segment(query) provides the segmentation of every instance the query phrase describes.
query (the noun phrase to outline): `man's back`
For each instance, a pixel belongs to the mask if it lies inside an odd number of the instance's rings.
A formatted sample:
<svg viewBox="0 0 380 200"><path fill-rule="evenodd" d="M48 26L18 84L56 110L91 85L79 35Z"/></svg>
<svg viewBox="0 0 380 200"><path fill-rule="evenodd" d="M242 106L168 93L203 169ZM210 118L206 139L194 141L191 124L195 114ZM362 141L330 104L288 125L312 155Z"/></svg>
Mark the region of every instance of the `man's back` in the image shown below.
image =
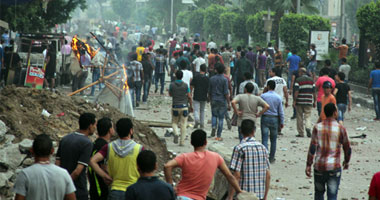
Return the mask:
<svg viewBox="0 0 380 200"><path fill-rule="evenodd" d="M257 141L253 137L249 137L243 139L240 144L236 145L234 148L232 157L230 165L230 169L241 173L241 177L239 183L242 190L249 192L254 192L261 200L264 196L265 188L266 173L269 168L269 163L268 154L267 150L264 145Z"/></svg>
<svg viewBox="0 0 380 200"><path fill-rule="evenodd" d="M19 174L15 183L14 192L21 195L26 197L26 199L37 200L60 200L64 199L65 195L75 192L75 188L70 176L66 170L52 164L41 164L37 163L22 170Z"/></svg>
<svg viewBox="0 0 380 200"><path fill-rule="evenodd" d="M239 89L239 94L244 94L244 91L246 84L250 83L253 84L254 88L253 94L256 95L260 94L259 93L259 88L257 84L254 80L246 80L240 84Z"/></svg>
<svg viewBox="0 0 380 200"><path fill-rule="evenodd" d="M126 193L126 199L129 200L147 200L151 199L160 200L175 200L175 195L172 186L162 181L157 177L153 176L154 177L140 177L138 181L134 184L128 187Z"/></svg>
<svg viewBox="0 0 380 200"><path fill-rule="evenodd" d="M187 84L181 80L177 80L173 82L172 82L169 87L169 93L172 97L173 102L173 105L180 105L187 104L188 102L187 93L191 92Z"/></svg>
<svg viewBox="0 0 380 200"><path fill-rule="evenodd" d="M196 75L192 81L191 84L194 88L194 94L193 99L197 101L207 101L207 95L209 84L209 79L206 75L202 74L198 74L200 75Z"/></svg>
<svg viewBox="0 0 380 200"><path fill-rule="evenodd" d="M298 91L298 95L296 100L296 104L299 105L308 105L312 106L313 104L313 94L315 91L315 87L314 82L312 78L306 75L304 75L296 79L294 86L294 91Z"/></svg>
<svg viewBox="0 0 380 200"><path fill-rule="evenodd" d="M221 53L222 58L225 66L228 67L229 67L231 58L231 53L227 51L225 51Z"/></svg>
<svg viewBox="0 0 380 200"><path fill-rule="evenodd" d="M330 171L341 167L340 156L342 144L346 154L351 154L348 149L350 149L350 145L347 134L346 129L335 120L333 119L327 119L315 125L313 131L312 135L311 144L315 145L317 146L316 150L315 163L314 168L319 171ZM313 163L312 157L309 153L308 159L308 163Z"/></svg>
<svg viewBox="0 0 380 200"><path fill-rule="evenodd" d="M378 88L376 89L380 88L380 69L376 69L372 71L371 70L370 77L371 78L373 82L372 83L372 88Z"/></svg>
<svg viewBox="0 0 380 200"><path fill-rule="evenodd" d="M350 65L346 64L342 64L339 68L339 72L343 72L345 75L345 79L348 80L349 73L351 69Z"/></svg>
<svg viewBox="0 0 380 200"><path fill-rule="evenodd" d="M301 61L301 58L297 55L294 54L287 59L287 60L290 64L289 68L291 69L289 70L298 70L298 66Z"/></svg>
<svg viewBox="0 0 380 200"><path fill-rule="evenodd" d="M276 76L273 77L268 79L266 83L267 86L268 81L272 80L275 81L276 85L275 87L275 91L281 98L282 100L284 96L284 90L283 88L287 86L286 82L283 78Z"/></svg>
<svg viewBox="0 0 380 200"><path fill-rule="evenodd" d="M216 101L225 102L226 100L225 95L228 94L228 81L221 73L210 78L209 91L211 98L212 101Z"/></svg>
<svg viewBox="0 0 380 200"><path fill-rule="evenodd" d="M178 156L175 159L182 170L182 178L178 185L177 190L177 196L185 196L194 199L206 199L206 195L210 186L216 170L224 161L222 157L218 154L213 152L207 151L202 152L197 152L185 153ZM195 170L197 169L203 169L201 170Z"/></svg>
<svg viewBox="0 0 380 200"><path fill-rule="evenodd" d="M70 175L76 168L79 163L87 167L91 156L93 145L89 138L82 134L77 132L68 135L62 138L60 142L56 157L60 160L60 166L68 171ZM86 170L84 169L80 174L78 178L74 182L75 186L77 190L76 192L77 196L83 196L87 195L87 187Z"/></svg>

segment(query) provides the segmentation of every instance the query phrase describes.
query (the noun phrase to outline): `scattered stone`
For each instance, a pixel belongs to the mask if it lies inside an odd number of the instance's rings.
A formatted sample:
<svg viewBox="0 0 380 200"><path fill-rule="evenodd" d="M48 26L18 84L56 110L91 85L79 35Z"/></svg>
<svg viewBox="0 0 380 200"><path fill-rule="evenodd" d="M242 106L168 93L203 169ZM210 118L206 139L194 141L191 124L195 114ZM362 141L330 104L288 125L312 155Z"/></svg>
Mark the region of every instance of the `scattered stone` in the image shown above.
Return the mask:
<svg viewBox="0 0 380 200"><path fill-rule="evenodd" d="M28 139L24 139L20 144L19 142L19 148L21 153L26 154L28 154L33 144L33 140Z"/></svg>
<svg viewBox="0 0 380 200"><path fill-rule="evenodd" d="M255 194L250 193L246 192L243 192L238 195L237 196L237 200L259 200Z"/></svg>

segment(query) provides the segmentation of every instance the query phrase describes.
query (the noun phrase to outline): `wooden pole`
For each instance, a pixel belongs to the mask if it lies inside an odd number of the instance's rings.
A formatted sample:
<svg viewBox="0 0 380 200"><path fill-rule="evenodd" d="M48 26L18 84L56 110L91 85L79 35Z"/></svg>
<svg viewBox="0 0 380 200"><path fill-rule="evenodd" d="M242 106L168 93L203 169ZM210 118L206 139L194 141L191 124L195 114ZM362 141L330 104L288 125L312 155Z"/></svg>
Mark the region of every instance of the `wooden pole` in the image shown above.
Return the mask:
<svg viewBox="0 0 380 200"><path fill-rule="evenodd" d="M104 80L106 80L112 77L113 76L117 75L120 72L118 71L117 71L113 73L107 76L106 76L102 79L100 79L84 87L69 94L68 95L68 96L72 96L92 86L102 82Z"/></svg>

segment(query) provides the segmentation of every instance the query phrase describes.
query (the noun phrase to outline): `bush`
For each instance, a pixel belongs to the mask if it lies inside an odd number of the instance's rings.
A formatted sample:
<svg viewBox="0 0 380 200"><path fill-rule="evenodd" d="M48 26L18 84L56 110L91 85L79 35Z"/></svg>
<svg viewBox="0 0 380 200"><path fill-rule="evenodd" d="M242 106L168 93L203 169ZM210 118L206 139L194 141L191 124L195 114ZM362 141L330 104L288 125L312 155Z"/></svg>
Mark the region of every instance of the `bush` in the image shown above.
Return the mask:
<svg viewBox="0 0 380 200"><path fill-rule="evenodd" d="M190 12L188 23L188 25L190 32L195 33L200 33L202 36L203 32L203 25L205 13L205 10L203 9L197 9L197 10Z"/></svg>
<svg viewBox="0 0 380 200"><path fill-rule="evenodd" d="M234 23L236 23L236 19L238 18L238 14L237 14L233 12L226 12L222 14L221 13L219 20L220 18L221 27L221 31L222 29L225 35L223 36L226 37L226 34L232 34L233 30Z"/></svg>
<svg viewBox="0 0 380 200"><path fill-rule="evenodd" d="M370 70L371 68L366 69L368 68L359 67L358 62L358 56L354 55L349 55L347 58L347 64L351 66L351 70L348 79L349 77L349 81L356 83L363 86L367 86L369 81L369 75L371 70Z"/></svg>
<svg viewBox="0 0 380 200"><path fill-rule="evenodd" d="M178 13L176 17L176 23L181 27L188 27L189 23L189 18L190 20L189 15L190 17L189 11L182 11Z"/></svg>
<svg viewBox="0 0 380 200"><path fill-rule="evenodd" d="M329 20L319 16L299 14L290 14L283 16L280 22L279 36L284 43L288 47L292 50L296 49L299 55L304 61L306 58L306 50L308 49L309 37L309 32L312 30L326 31L330 31L331 27Z"/></svg>
<svg viewBox="0 0 380 200"><path fill-rule="evenodd" d="M248 46L248 34L246 28L246 23L247 19L246 15L241 15L243 14L239 15L238 16L233 24L232 34L233 40L242 40L245 44L242 46Z"/></svg>
<svg viewBox="0 0 380 200"><path fill-rule="evenodd" d="M203 29L206 35L211 35L215 36L216 41L217 40L222 38L223 36L223 30L221 30L220 15L228 10L224 7L219 5L213 4L211 5L205 9L205 12L203 24Z"/></svg>

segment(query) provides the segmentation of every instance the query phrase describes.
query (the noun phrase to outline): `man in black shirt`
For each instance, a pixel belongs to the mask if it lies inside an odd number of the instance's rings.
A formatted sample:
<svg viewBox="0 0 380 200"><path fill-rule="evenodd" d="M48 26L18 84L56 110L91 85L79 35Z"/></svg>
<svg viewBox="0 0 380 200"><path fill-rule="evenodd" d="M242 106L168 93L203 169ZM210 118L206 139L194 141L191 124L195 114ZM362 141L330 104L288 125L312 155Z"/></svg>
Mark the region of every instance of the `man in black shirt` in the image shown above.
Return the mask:
<svg viewBox="0 0 380 200"><path fill-rule="evenodd" d="M147 53L149 54L144 53L142 56L142 63L144 75L143 94L143 101L144 105L146 103L148 98L151 85L152 75L154 68L154 66L151 61L151 54Z"/></svg>
<svg viewBox="0 0 380 200"><path fill-rule="evenodd" d="M139 153L137 158L137 162L138 170L140 174L140 177L136 183L128 187L126 193L125 200L146 200L150 199L161 200L175 200L175 195L172 186L162 181L155 175L155 171L158 167L156 155L152 151L148 150L144 150Z"/></svg>
<svg viewBox="0 0 380 200"><path fill-rule="evenodd" d="M79 130L63 137L59 144L58 150L56 156L56 165L57 165L67 170L70 174L76 188L76 192L75 192L77 200L88 200L88 195L86 173L86 168L90 160L91 155L93 147L91 140L87 137L93 135L96 129L96 116L91 113L85 113L80 116L79 121Z"/></svg>
<svg viewBox="0 0 380 200"><path fill-rule="evenodd" d="M339 72L335 77L336 83L337 83L333 93L334 93L335 97L336 97L336 101L338 109L338 122L343 125L344 117L344 113L346 112L347 108L347 102L348 104L348 111L352 111L351 110L352 101L350 88L348 84L344 82L345 78L345 74L343 72Z"/></svg>
<svg viewBox="0 0 380 200"><path fill-rule="evenodd" d="M203 64L200 67L200 74L194 77L194 78L191 82L190 87L191 85L191 94L194 90L193 102L194 100L194 112L195 124L194 128L196 129L200 124L200 128L203 129L204 127L204 114L207 98L209 83L209 79L206 75L206 66L207 65Z"/></svg>
<svg viewBox="0 0 380 200"><path fill-rule="evenodd" d="M111 138L114 134L113 124L111 119L107 117L105 117L97 121L97 128L98 136L99 136L95 141L93 145L92 155L95 155L102 147L108 143L109 143ZM98 175L95 172L91 167L89 167L88 174L88 176L90 184L90 199L93 200L98 200L107 199L108 195L108 187L104 182L102 178ZM101 168L105 169L106 167L105 163L106 162L102 161L98 163Z"/></svg>

